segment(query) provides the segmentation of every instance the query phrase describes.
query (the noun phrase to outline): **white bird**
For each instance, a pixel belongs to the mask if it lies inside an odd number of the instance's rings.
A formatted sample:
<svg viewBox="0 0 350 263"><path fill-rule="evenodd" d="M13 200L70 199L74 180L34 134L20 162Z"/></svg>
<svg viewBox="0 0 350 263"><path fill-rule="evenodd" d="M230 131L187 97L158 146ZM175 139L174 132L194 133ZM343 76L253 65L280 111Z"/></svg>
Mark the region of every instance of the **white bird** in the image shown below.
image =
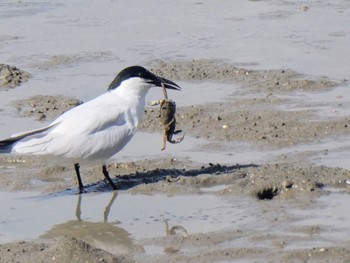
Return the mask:
<svg viewBox="0 0 350 263"><path fill-rule="evenodd" d="M13 135L10 138L0 141L0 151L22 154L52 156L61 158L70 159L74 165L79 185L79 192L82 193L84 188L80 174L80 167L79 163L90 162L99 162L103 164L102 169L104 176L115 190L116 186L111 179L106 167L106 161L121 150L128 143L135 133L138 125L144 113L146 102L146 95L150 88L164 85L167 89L182 90L179 86L173 82L164 78L157 76L144 68L140 66L131 66L121 71L111 83L106 93L103 94L66 112L59 117L47 126L42 128Z"/></svg>

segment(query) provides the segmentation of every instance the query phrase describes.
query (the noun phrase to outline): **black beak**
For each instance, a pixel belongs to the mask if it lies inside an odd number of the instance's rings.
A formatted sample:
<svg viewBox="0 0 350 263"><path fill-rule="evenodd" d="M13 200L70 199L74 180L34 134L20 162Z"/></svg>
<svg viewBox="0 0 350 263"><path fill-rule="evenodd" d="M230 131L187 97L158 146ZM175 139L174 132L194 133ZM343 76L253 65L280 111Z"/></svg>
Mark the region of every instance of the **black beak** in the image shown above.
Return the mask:
<svg viewBox="0 0 350 263"><path fill-rule="evenodd" d="M151 83L155 84L157 86L162 87L163 84L166 89L180 90L178 91L182 90L180 89L182 88L175 83L165 78L163 78L151 73L152 75L151 79Z"/></svg>
<svg viewBox="0 0 350 263"><path fill-rule="evenodd" d="M160 81L160 85L158 86L162 86L163 83L164 85L164 87L168 89L178 90L180 91L181 89L182 88L175 83L167 79L160 77L158 77Z"/></svg>

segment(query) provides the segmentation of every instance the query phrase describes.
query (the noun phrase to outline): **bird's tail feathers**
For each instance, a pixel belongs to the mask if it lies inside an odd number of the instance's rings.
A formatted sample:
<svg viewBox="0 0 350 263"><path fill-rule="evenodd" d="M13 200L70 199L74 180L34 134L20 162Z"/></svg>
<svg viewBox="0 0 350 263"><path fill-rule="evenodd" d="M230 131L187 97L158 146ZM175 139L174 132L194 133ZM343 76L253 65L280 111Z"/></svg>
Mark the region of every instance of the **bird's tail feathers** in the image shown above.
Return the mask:
<svg viewBox="0 0 350 263"><path fill-rule="evenodd" d="M2 140L0 140L0 152L10 152L12 148L11 146L15 143L21 140L26 137L40 133L45 131L51 128L57 124L55 122L55 124L47 126L43 128L38 129L29 131L24 133L16 134L12 136L9 138Z"/></svg>
<svg viewBox="0 0 350 263"><path fill-rule="evenodd" d="M19 140L21 139L11 138L10 138L0 141L0 152L6 152L10 151L11 145L18 141Z"/></svg>

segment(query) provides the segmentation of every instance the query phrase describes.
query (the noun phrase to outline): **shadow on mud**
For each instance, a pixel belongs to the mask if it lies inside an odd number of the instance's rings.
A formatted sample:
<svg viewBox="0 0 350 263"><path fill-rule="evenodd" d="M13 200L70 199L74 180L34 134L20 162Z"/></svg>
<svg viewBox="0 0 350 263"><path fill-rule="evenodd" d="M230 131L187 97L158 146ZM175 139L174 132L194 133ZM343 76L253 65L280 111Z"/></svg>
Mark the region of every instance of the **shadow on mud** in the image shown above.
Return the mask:
<svg viewBox="0 0 350 263"><path fill-rule="evenodd" d="M232 173L244 168L257 167L259 166L254 164L239 165L241 164L232 165L226 166L228 165L212 164L211 163L207 166L203 166L199 168L195 169L161 169L157 169L149 171L138 172L127 175L119 176L112 178L113 182L115 183L119 190L127 190L141 184L145 184L156 183L160 181L175 182L177 181L179 176L190 177L195 177L204 174L218 175ZM87 193L88 192L98 192L103 191L110 190L110 186L106 180L102 180L94 184L87 185L85 189Z"/></svg>

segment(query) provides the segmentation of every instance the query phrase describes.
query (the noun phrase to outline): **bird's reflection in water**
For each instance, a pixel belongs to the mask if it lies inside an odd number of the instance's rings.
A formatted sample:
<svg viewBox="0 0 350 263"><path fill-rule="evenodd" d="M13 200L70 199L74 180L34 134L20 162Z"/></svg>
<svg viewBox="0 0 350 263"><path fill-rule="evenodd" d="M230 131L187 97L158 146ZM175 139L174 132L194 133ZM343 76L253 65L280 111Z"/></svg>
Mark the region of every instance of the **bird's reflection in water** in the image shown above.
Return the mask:
<svg viewBox="0 0 350 263"><path fill-rule="evenodd" d="M45 238L53 238L66 235L67 236L73 237L83 241L95 247L109 252L113 254L126 254L133 251L142 252L144 251L143 246L134 244L129 233L125 230L115 225L119 222L108 222L108 217L112 206L118 195L117 191L114 191L111 199L105 209L103 222L91 222L82 220L81 215L82 215L81 206L83 195L78 195L78 198L76 210L76 220L71 220L65 223L56 225L50 230L40 237Z"/></svg>
<svg viewBox="0 0 350 263"><path fill-rule="evenodd" d="M188 234L187 230L183 227L179 225L174 225L176 226L169 227L169 223L167 219L164 220L165 226L165 236L164 249L164 253L169 254L174 254L180 252L181 250L184 245L184 241L188 238Z"/></svg>

